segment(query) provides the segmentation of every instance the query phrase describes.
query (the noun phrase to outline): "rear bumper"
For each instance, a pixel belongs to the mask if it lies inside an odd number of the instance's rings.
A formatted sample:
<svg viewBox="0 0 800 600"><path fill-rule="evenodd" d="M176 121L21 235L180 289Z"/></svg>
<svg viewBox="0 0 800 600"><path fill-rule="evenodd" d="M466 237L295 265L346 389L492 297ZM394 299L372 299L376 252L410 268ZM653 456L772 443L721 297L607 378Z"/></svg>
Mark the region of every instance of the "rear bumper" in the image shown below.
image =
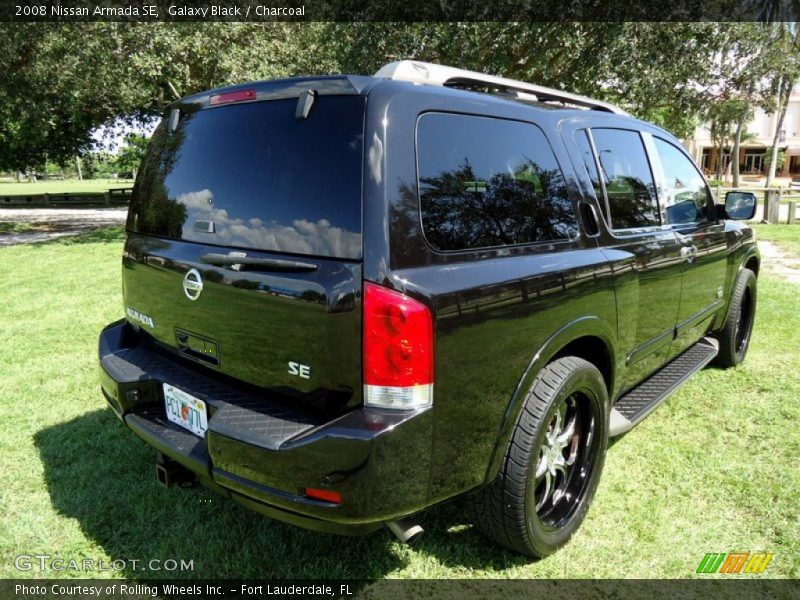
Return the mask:
<svg viewBox="0 0 800 600"><path fill-rule="evenodd" d="M138 334L122 320L105 327L98 342L102 393L115 413L132 431L154 448L194 472L202 483L261 513L308 528L343 534L363 534L387 522L416 512L427 507L433 427L431 411L397 413L358 409L329 421L314 418L270 400L267 395L231 386L141 343ZM209 410L208 429L203 439L166 420L161 384L167 382L205 401ZM342 503L334 504L305 497L303 490L308 487L334 490L342 495Z"/></svg>

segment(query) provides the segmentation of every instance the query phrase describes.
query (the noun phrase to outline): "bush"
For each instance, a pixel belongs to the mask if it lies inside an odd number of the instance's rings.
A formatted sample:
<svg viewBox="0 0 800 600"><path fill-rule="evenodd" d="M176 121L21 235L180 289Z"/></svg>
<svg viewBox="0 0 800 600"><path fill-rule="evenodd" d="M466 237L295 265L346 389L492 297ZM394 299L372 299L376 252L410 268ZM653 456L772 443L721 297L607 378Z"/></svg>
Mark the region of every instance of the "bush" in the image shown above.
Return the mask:
<svg viewBox="0 0 800 600"><path fill-rule="evenodd" d="M783 167L786 158L784 149L780 148L778 150L776 164L776 171L780 171ZM771 155L772 157L771 149L768 148L765 153L763 161L763 168L766 173L770 169Z"/></svg>

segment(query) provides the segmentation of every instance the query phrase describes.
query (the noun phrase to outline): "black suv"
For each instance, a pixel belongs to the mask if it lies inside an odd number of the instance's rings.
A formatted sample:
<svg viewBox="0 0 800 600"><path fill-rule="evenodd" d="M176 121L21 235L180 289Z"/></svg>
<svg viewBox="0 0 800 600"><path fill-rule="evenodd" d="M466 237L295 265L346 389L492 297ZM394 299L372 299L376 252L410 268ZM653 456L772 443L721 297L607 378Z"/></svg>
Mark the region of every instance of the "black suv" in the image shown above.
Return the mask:
<svg viewBox="0 0 800 600"><path fill-rule="evenodd" d="M405 61L385 66L375 77L341 76L289 79L236 86L187 97L170 107L150 143L131 199L122 272L125 319L107 326L99 340L102 389L109 404L126 426L158 451L157 474L162 483L194 479L268 516L331 533L365 533L386 523L404 541L422 532L408 517L434 504L465 494L475 525L489 537L524 554L543 556L564 544L582 521L598 485L608 440L637 424L688 377L711 361L728 368L744 360L753 326L759 256L751 229L727 219L751 219L756 205L753 194L730 193L724 206L715 205L704 178L675 137L608 104L546 88L437 65Z"/></svg>

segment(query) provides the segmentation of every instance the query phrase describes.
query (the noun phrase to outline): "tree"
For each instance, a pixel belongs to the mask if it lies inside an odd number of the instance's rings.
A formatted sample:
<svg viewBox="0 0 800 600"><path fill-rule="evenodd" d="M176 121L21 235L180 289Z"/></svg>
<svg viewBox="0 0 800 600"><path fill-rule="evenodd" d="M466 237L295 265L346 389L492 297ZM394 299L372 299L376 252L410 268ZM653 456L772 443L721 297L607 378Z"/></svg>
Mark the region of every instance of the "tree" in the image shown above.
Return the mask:
<svg viewBox="0 0 800 600"><path fill-rule="evenodd" d="M771 187L774 181L778 165L779 145L790 97L794 88L800 81L800 36L798 30L797 23L785 23L779 22L771 24L771 42L773 51L770 56L773 75L770 82L774 100L773 111L777 116L772 144L767 153L769 166L766 182L766 187Z"/></svg>
<svg viewBox="0 0 800 600"><path fill-rule="evenodd" d="M762 26L754 23L569 23L522 23L380 23L326 24L316 34L329 41L341 71L372 73L388 61L406 58L442 63L528 81L591 96L618 104L637 117L656 122L680 137L688 137L705 113L708 104L721 93L718 85L723 78L728 99L760 77L751 61L766 41L761 31Z"/></svg>
<svg viewBox="0 0 800 600"><path fill-rule="evenodd" d="M130 173L135 180L139 166L144 158L148 146L149 138L143 135L137 134L128 134L125 138L124 144L119 153L116 160L116 165L121 172Z"/></svg>
<svg viewBox="0 0 800 600"><path fill-rule="evenodd" d="M783 148L779 148L776 157L776 161L775 170L781 170L785 163L785 151ZM770 172L772 164L772 154L768 151L764 157L764 168Z"/></svg>
<svg viewBox="0 0 800 600"><path fill-rule="evenodd" d="M740 164L739 157L742 144L747 143L756 139L756 135L751 132L745 130L746 124L752 119L752 110L746 112L741 114L736 126L732 155L735 158L732 162L732 183L733 187L740 187Z"/></svg>
<svg viewBox="0 0 800 600"><path fill-rule="evenodd" d="M717 159L716 168L716 179L722 180L724 171L727 165L724 160L724 154L733 136L732 126L735 121L734 117L729 110L729 104L720 104L715 106L707 113L710 119L709 124L710 135Z"/></svg>
<svg viewBox="0 0 800 600"><path fill-rule="evenodd" d="M0 33L0 69L3 73L0 87L0 168L21 172L34 165L40 164L47 155L57 161L72 155L76 149L88 143L88 133L92 120L91 109L81 111L79 96L65 89L59 70L45 67L45 63L58 64L61 57L54 56L48 40L32 33L28 26L4 24Z"/></svg>
<svg viewBox="0 0 800 600"><path fill-rule="evenodd" d="M712 83L704 92L704 117L710 121L712 136L720 159L718 165L718 179L723 177L723 165L721 159L723 148L732 142L731 159L724 174L733 176L733 186L739 186L739 157L741 144L749 135L745 127L752 118L755 107L764 105L769 95L764 84L770 62L769 31L764 25L751 23L730 23L716 26L715 34L717 38L716 50L712 58Z"/></svg>
<svg viewBox="0 0 800 600"><path fill-rule="evenodd" d="M706 116L709 120L709 131L717 155L717 168L716 179L723 179L724 175L733 174L733 186L739 186L739 158L741 143L750 136L744 129L752 116L753 111L749 103L740 97L726 100L718 100L710 104L706 112ZM722 159L724 152L732 143L733 147L730 154L730 162L726 166Z"/></svg>
<svg viewBox="0 0 800 600"><path fill-rule="evenodd" d="M731 82L727 90L743 90L752 77L738 77L735 67L763 44L754 33L764 26L752 23L633 23L595 22L533 23L520 22L420 23L60 23L0 23L0 137L0 169L20 170L47 157L60 163L91 146L90 130L116 118L135 118L160 114L167 104L182 96L208 88L256 79L341 72L372 73L387 61L408 58L438 62L535 82L615 102L636 116L659 123L680 137L689 136L714 94L709 92L723 73ZM719 60L734 52L736 60Z"/></svg>
<svg viewBox="0 0 800 600"><path fill-rule="evenodd" d="M90 132L99 125L118 119L134 119L160 114L165 105L183 95L209 88L259 78L270 78L306 72L332 71L333 64L316 55L312 35L320 24L265 23L261 24L224 23L2 23L0 29L0 105L0 170L24 170L30 165L42 163L45 157L57 162L64 162L92 146Z"/></svg>

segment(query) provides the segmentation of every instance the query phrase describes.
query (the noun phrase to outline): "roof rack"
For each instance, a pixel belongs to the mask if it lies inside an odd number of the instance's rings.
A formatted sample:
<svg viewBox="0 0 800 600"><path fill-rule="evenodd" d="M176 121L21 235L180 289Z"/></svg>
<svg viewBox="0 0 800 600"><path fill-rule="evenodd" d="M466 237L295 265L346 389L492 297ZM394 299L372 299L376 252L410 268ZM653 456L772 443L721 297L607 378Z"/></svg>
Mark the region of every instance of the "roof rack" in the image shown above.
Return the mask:
<svg viewBox="0 0 800 600"><path fill-rule="evenodd" d="M521 99L535 99L542 102L555 101L589 109L605 111L620 115L629 115L625 111L615 105L583 96L516 80L508 79L442 65L408 60L389 62L375 73L375 77L417 83L437 84L447 87L465 88L486 87L498 88L504 92L513 92Z"/></svg>

